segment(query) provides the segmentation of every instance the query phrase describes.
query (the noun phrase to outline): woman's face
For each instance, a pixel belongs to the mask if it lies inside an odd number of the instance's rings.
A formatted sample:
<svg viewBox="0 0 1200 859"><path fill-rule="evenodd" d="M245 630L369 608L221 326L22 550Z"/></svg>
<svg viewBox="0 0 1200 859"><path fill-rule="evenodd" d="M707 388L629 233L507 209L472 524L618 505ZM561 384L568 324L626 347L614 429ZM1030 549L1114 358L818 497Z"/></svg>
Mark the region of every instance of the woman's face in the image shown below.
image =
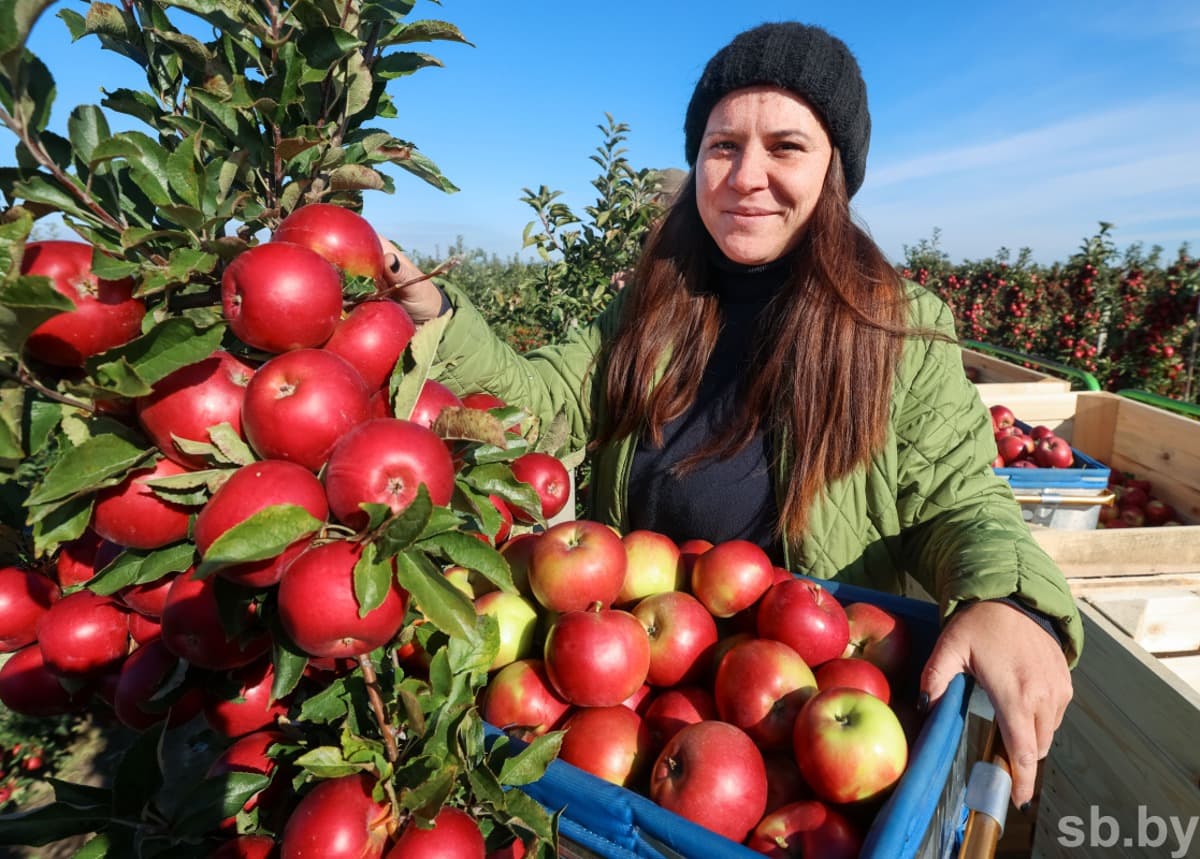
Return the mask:
<svg viewBox="0 0 1200 859"><path fill-rule="evenodd" d="M749 265L761 264L778 259L797 245L810 219L823 186L833 149L821 119L802 98L784 89L771 86L755 86L733 91L718 102L709 115L696 164L697 200L700 217L722 252L732 261Z"/></svg>

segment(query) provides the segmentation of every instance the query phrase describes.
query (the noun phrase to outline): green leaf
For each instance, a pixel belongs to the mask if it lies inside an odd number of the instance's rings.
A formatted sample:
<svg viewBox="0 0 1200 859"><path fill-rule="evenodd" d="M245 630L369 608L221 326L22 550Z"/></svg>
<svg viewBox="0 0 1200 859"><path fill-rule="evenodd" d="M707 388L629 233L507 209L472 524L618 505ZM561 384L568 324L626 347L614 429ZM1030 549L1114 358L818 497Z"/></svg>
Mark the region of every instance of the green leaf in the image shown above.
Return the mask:
<svg viewBox="0 0 1200 859"><path fill-rule="evenodd" d="M30 514L36 555L40 557L52 553L58 545L78 538L84 534L91 520L94 499L88 497L74 499L63 503L55 502L52 509L47 512L37 509L31 510ZM37 519L33 521L35 514Z"/></svg>
<svg viewBox="0 0 1200 859"><path fill-rule="evenodd" d="M59 500L108 485L116 478L120 477L151 455L152 451L140 448L116 434L107 433L90 438L80 445L68 449L49 470L41 483L30 494L28 503L33 506Z"/></svg>
<svg viewBox="0 0 1200 859"><path fill-rule="evenodd" d="M359 606L359 618L364 617L382 604L391 588L393 577L393 564L390 557L381 557L378 547L374 544L368 544L355 564L353 572L353 581L355 596Z"/></svg>
<svg viewBox="0 0 1200 859"><path fill-rule="evenodd" d="M72 111L68 120L68 135L77 158L85 163L90 162L92 154L99 143L112 135L104 112L94 105L79 105Z"/></svg>
<svg viewBox="0 0 1200 859"><path fill-rule="evenodd" d="M453 792L460 769L448 760L445 765L436 771L424 782L413 788L406 788L400 792L399 800L402 807L427 820L431 820Z"/></svg>
<svg viewBox="0 0 1200 859"><path fill-rule="evenodd" d="M500 768L499 779L503 784L517 786L529 784L537 781L544 775L548 766L558 755L565 733L561 731L552 731L536 738L515 756L507 758Z"/></svg>
<svg viewBox="0 0 1200 859"><path fill-rule="evenodd" d="M476 614L473 605L464 594L451 584L423 553L411 550L396 555L397 580L410 594L425 617L439 629L454 638L475 638Z"/></svg>
<svg viewBox="0 0 1200 859"><path fill-rule="evenodd" d="M423 68L432 67L440 67L444 64L437 58L427 54L415 52L396 51L388 54L380 59L375 66L375 72L381 79L390 80L412 74Z"/></svg>
<svg viewBox="0 0 1200 859"><path fill-rule="evenodd" d="M271 691L271 702L285 697L295 690L308 664L308 655L301 650L279 626L276 613L270 622L272 642L272 663L274 670L274 678Z"/></svg>
<svg viewBox="0 0 1200 859"><path fill-rule="evenodd" d="M348 694L345 677L336 677L324 688L304 701L299 714L300 720L321 724L329 724L345 717L349 709Z"/></svg>
<svg viewBox="0 0 1200 859"><path fill-rule="evenodd" d="M48 278L33 276L21 276L0 288L0 355L18 355L30 333L48 319L59 313L72 310L75 306L73 300L53 289Z"/></svg>
<svg viewBox="0 0 1200 859"><path fill-rule="evenodd" d="M240 466L250 464L256 461L254 454L242 437L229 423L223 422L209 429L209 435L214 447L220 454L221 461Z"/></svg>
<svg viewBox="0 0 1200 859"><path fill-rule="evenodd" d="M71 859L106 859L110 856L109 851L112 846L108 835L103 833L92 838L71 857Z"/></svg>
<svg viewBox="0 0 1200 859"><path fill-rule="evenodd" d="M408 507L386 524L380 539L380 551L386 556L393 555L410 547L423 533L430 521L434 509L425 484L419 484L416 496Z"/></svg>
<svg viewBox="0 0 1200 859"><path fill-rule="evenodd" d="M232 771L219 776L203 779L189 792L181 805L182 814L172 823L171 832L176 836L198 836L215 830L223 820L234 817L251 797L263 790L270 781L270 777L260 773L244 771Z"/></svg>
<svg viewBox="0 0 1200 859"><path fill-rule="evenodd" d="M513 583L511 570L505 557L492 546L468 534L460 532L447 532L423 540L417 545L421 549L432 552L444 558L450 562L478 572L501 589L510 593L516 593L517 589Z"/></svg>
<svg viewBox="0 0 1200 859"><path fill-rule="evenodd" d="M166 724L164 720L138 735L126 751L118 765L113 784L114 805L112 810L115 815L140 818L146 805L151 802L162 786L163 780L159 760L159 747Z"/></svg>
<svg viewBox="0 0 1200 859"><path fill-rule="evenodd" d="M130 585L153 583L171 573L183 572L191 566L195 555L195 545L189 541L182 541L166 547L152 550L127 549L97 575L87 583L87 588L100 595L110 595Z"/></svg>
<svg viewBox="0 0 1200 859"><path fill-rule="evenodd" d="M204 578L225 566L269 559L277 556L293 543L318 531L325 524L299 505L281 504L263 508L222 534L209 547L195 573L197 578Z"/></svg>
<svg viewBox="0 0 1200 859"><path fill-rule="evenodd" d="M0 58L6 66L17 57L11 56L24 45L37 19L49 6L53 5L54 0L26 0L26 2L18 2L4 3L0 8Z"/></svg>
<svg viewBox="0 0 1200 859"><path fill-rule="evenodd" d="M410 417L436 356L437 348L449 319L450 314L445 314L423 324L415 333L408 346L403 360L406 368L402 376L393 373L390 391L394 414L401 419Z"/></svg>
<svg viewBox="0 0 1200 859"><path fill-rule="evenodd" d="M226 330L224 325L218 325L202 330L191 317L171 317L156 325L147 333L125 345L109 351L90 361L89 365L98 371L115 362L122 360L145 382L152 384L181 368L197 363L211 356L220 346Z"/></svg>
<svg viewBox="0 0 1200 859"><path fill-rule="evenodd" d="M296 759L295 764L318 778L335 778L360 772L365 768L361 765L353 764L345 760L341 748L333 746L323 746L314 749Z"/></svg>
<svg viewBox="0 0 1200 859"><path fill-rule="evenodd" d="M438 20L422 20L406 24L387 40L389 44L423 42L439 40L444 41L451 41L474 46L462 34L458 27L451 23Z"/></svg>
<svg viewBox="0 0 1200 859"><path fill-rule="evenodd" d="M42 846L59 840L100 830L108 825L111 815L108 809L97 809L83 810L76 806L55 802L22 812L0 815L0 846Z"/></svg>

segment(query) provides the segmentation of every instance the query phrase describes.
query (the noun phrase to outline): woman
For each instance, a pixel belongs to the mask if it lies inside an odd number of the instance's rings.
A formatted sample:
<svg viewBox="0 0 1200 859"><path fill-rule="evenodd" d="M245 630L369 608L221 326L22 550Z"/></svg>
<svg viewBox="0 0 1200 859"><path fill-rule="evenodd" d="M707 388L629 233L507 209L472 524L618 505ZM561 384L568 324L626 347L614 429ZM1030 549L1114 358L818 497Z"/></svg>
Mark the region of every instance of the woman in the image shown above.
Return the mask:
<svg viewBox="0 0 1200 859"><path fill-rule="evenodd" d="M497 340L461 293L422 282L405 289L400 300L418 322L452 311L438 356L447 366L441 380L463 392L480 388L548 417L564 409L577 442L594 446L590 516L626 528L651 528L678 539L753 539L790 570L900 593L906 572L937 597L946 623L920 680L924 704L938 699L955 673L969 672L989 691L1013 765L1013 801L1023 807L1033 795L1037 761L1045 756L1072 693L1069 671L1082 643L1079 617L1062 574L1032 538L1008 487L990 470L994 452L990 418L964 373L948 307L922 288L900 280L879 249L851 219L848 200L863 182L870 127L865 88L857 63L844 43L816 27L780 22L744 32L710 60L687 107L685 152L693 171L663 221L651 234L631 283L592 325L563 344L519 357ZM386 242L396 284L412 278L411 263Z"/></svg>

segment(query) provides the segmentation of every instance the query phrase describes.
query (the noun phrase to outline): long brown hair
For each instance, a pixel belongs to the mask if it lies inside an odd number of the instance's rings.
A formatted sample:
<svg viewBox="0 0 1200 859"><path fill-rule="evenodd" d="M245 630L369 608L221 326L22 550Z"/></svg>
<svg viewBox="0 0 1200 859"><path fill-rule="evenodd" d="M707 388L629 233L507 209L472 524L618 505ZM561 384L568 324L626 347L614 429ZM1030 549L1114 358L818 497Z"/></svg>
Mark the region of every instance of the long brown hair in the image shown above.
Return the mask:
<svg viewBox="0 0 1200 859"><path fill-rule="evenodd" d="M775 450L784 450L792 474L783 494L777 533L802 534L813 504L827 485L868 461L886 442L894 375L908 327L904 285L877 245L851 218L839 156L835 148L819 199L801 242L790 255L791 267L786 284L761 316L751 372L742 387L744 418L677 466L684 472L708 456L730 456L746 446L760 428L776 439ZM600 444L640 432L656 445L661 444L663 427L691 406L721 326L719 303L710 285L712 241L698 215L694 170L669 211L649 236L630 286L616 336L607 350L605 394L609 421L596 440Z"/></svg>

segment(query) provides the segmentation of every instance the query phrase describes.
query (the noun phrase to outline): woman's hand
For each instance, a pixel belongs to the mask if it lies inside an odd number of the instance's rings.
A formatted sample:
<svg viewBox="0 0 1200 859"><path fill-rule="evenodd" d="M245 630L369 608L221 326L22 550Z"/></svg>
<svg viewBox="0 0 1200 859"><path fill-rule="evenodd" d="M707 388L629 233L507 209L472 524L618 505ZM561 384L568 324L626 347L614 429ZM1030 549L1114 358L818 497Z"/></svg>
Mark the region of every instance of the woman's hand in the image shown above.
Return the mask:
<svg viewBox="0 0 1200 859"><path fill-rule="evenodd" d="M379 240L384 255L386 288L397 288L389 293L408 313L418 326L439 315L443 304L443 297L441 292L394 243L380 236Z"/></svg>
<svg viewBox="0 0 1200 859"><path fill-rule="evenodd" d="M973 676L987 692L995 709L997 721L1008 754L1013 777L1012 800L1020 809L1033 798L1038 761L1046 757L1072 695L1072 684L1067 662L1059 644L1034 621L1014 607L1001 602L982 601L959 608L942 631L922 675L920 685L932 703L941 697L954 675L965 672Z"/></svg>

